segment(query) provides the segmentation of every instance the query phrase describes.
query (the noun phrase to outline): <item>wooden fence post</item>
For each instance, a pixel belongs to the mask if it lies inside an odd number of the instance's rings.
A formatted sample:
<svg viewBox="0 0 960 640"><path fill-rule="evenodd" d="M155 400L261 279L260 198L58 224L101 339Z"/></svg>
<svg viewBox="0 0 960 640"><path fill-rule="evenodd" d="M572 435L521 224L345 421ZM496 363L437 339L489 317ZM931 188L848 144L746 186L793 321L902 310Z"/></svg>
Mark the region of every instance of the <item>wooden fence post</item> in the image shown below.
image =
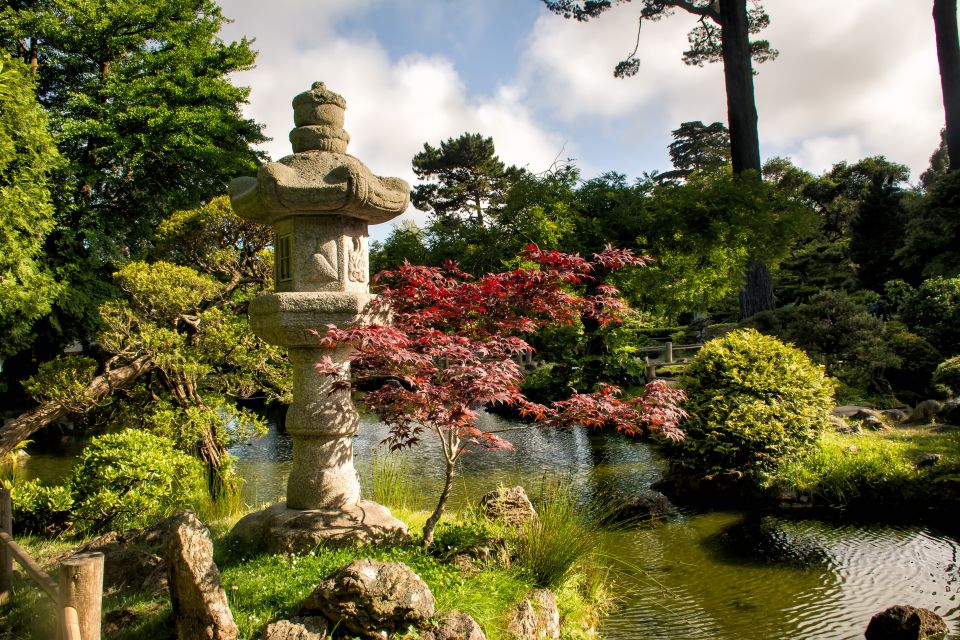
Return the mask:
<svg viewBox="0 0 960 640"><path fill-rule="evenodd" d="M665 361L668 365L674 362L673 354L673 345L672 341L666 341L664 346L665 354Z"/></svg>
<svg viewBox="0 0 960 640"><path fill-rule="evenodd" d="M653 362L651 362L649 357L645 357L645 362L646 374L647 382L651 382L656 379L656 364Z"/></svg>
<svg viewBox="0 0 960 640"><path fill-rule="evenodd" d="M81 640L101 640L101 619L104 563L104 557L101 552L77 554L61 561L59 581L60 606L65 609L72 608L76 611Z"/></svg>
<svg viewBox="0 0 960 640"><path fill-rule="evenodd" d="M4 543L0 542L0 606L9 601L11 595L13 555ZM0 530L12 536L12 504L10 489L0 488Z"/></svg>

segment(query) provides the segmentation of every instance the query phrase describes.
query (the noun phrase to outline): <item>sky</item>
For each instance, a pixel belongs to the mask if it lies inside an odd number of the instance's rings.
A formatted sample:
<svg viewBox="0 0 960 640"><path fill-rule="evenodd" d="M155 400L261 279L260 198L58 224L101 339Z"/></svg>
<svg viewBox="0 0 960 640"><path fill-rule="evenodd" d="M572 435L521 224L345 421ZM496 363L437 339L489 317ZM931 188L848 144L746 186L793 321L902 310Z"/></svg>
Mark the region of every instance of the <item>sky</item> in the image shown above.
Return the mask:
<svg viewBox="0 0 960 640"><path fill-rule="evenodd" d="M541 173L558 160L573 159L586 179L612 170L635 178L648 171L669 169L670 132L686 120L727 121L722 64L688 68L681 59L694 18L682 12L655 23L645 22L639 34L640 71L632 79L614 79L612 70L637 44L639 1L623 3L587 24L565 19L548 11L540 0L272 0L220 0L224 15L234 21L221 32L226 41L247 37L258 52L256 68L235 74L234 81L251 89L246 115L263 124L271 140L262 147L275 160L291 152L287 134L293 125L290 100L318 79L347 100L346 129L351 136L349 151L379 175L400 177L414 184L410 158L424 147L470 131L492 137L501 160ZM910 167L914 180L926 167L944 122L930 1L921 0L763 0L772 22L763 35L781 54L776 60L754 67L762 158L785 156L818 175L836 163L879 154ZM383 239L390 227L371 228L371 238ZM424 215L412 210L403 216L422 222Z"/></svg>

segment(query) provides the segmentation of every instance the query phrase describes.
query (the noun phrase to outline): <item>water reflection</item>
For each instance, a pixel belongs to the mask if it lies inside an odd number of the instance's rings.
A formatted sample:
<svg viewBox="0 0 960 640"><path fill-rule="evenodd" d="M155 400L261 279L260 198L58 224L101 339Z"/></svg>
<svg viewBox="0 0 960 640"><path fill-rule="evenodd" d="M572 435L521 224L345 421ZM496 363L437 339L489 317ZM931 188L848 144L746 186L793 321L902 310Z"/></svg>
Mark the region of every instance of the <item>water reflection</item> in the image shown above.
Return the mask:
<svg viewBox="0 0 960 640"><path fill-rule="evenodd" d="M872 614L898 603L930 608L946 619L954 635L960 631L958 544L955 537L923 527L866 526L715 512L683 515L662 525L606 535L605 546L620 580L621 608L606 620L602 632L608 640L702 640L768 640L775 637L796 640L859 640ZM634 496L643 492L660 473L659 464L644 444L618 436L602 436L577 429L566 431L529 428L503 434L515 445L512 451L480 452L464 456L452 500L455 505L476 501L482 493L501 484L522 484L534 493L543 480L561 476L586 498L601 492ZM245 481L244 498L251 506L282 499L293 456L289 437L273 428L264 436L232 450ZM406 451L407 462L428 501L438 495L444 469L438 445L426 434L422 445ZM34 451L24 470L26 476L56 481L64 475L79 443L68 451ZM369 471L371 455L386 435L386 427L371 416L362 416L360 430L354 442L357 469L363 475ZM516 425L491 415L482 417L486 430L510 428Z"/></svg>

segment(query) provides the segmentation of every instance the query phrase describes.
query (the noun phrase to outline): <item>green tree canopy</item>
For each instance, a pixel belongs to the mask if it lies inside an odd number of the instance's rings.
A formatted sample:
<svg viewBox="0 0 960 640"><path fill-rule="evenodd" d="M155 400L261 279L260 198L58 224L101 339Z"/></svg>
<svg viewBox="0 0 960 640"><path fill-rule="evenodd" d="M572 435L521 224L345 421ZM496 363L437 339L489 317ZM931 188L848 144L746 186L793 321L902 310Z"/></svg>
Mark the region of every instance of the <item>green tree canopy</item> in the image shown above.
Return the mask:
<svg viewBox="0 0 960 640"><path fill-rule="evenodd" d="M64 187L56 199L58 223L48 239L47 254L68 286L57 307L64 339L87 338L96 330L96 308L110 293L108 284L114 261L139 255L147 248L156 224L173 210L192 207L223 191L230 178L252 172L258 159L250 145L264 140L260 127L240 113L249 91L233 85L228 75L253 65L255 55L246 39L226 44L218 35L225 18L213 0L158 0L154 2L77 0L19 0L0 9L0 45L37 67L40 99L48 111L61 153L70 161L57 177Z"/></svg>
<svg viewBox="0 0 960 640"><path fill-rule="evenodd" d="M48 313L60 289L43 258L42 251L44 240L55 224L51 195L51 174L61 162L49 130L46 115L37 102L32 74L27 66L0 53L0 332L4 337L0 350L0 357L8 356L27 345L35 322Z"/></svg>
<svg viewBox="0 0 960 640"><path fill-rule="evenodd" d="M425 142L423 151L413 157L413 171L419 179L432 181L415 186L412 193L412 202L417 208L431 213L441 219L465 217L477 226L484 226L487 210L501 206L511 180L523 171L515 167L507 167L496 155L493 140L478 133L465 133L458 137L446 140L436 148Z"/></svg>

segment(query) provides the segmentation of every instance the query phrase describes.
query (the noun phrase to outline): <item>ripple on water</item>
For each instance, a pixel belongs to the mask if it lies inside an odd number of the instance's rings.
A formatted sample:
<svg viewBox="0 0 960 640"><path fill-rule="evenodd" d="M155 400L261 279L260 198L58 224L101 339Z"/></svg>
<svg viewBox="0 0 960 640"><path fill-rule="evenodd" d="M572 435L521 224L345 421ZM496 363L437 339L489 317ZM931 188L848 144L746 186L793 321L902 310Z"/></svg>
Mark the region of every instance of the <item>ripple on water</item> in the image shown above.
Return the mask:
<svg viewBox="0 0 960 640"><path fill-rule="evenodd" d="M782 637L798 640L833 640L860 639L872 615L894 604L907 603L932 609L946 620L955 634L960 626L960 612L957 601L957 541L926 528L838 525L823 522L772 518L743 518L732 513L692 515L633 537L616 541L616 547L626 549L635 570L624 572L626 580L642 585L625 600L622 609L609 619L602 629L606 638L755 640ZM757 549L751 558L750 547Z"/></svg>
<svg viewBox="0 0 960 640"><path fill-rule="evenodd" d="M610 640L705 640L768 640L773 637L794 640L860 640L871 615L894 604L907 603L932 609L947 620L954 635L960 631L958 544L955 538L921 527L864 526L778 518L746 518L738 513L686 514L674 521L650 528L607 535L607 554L615 559L623 605L604 623L603 636ZM475 501L481 493L501 483L520 483L535 492L540 477L554 474L571 480L587 497L603 490L635 496L660 474L658 464L645 446L624 437L588 435L583 429L546 431L526 429L505 434L514 444L514 450L465 456L454 504ZM283 497L292 457L290 438L273 428L264 438L232 450L245 481L244 499L252 505ZM442 474L438 448L428 437L422 446L409 450L406 457L426 495L436 496ZM358 470L363 474L369 466L370 455L388 432L373 416L362 416L360 430L354 442ZM66 473L71 457L37 455L25 468L26 477L41 477L52 482ZM492 416L483 416L487 430L518 425Z"/></svg>

